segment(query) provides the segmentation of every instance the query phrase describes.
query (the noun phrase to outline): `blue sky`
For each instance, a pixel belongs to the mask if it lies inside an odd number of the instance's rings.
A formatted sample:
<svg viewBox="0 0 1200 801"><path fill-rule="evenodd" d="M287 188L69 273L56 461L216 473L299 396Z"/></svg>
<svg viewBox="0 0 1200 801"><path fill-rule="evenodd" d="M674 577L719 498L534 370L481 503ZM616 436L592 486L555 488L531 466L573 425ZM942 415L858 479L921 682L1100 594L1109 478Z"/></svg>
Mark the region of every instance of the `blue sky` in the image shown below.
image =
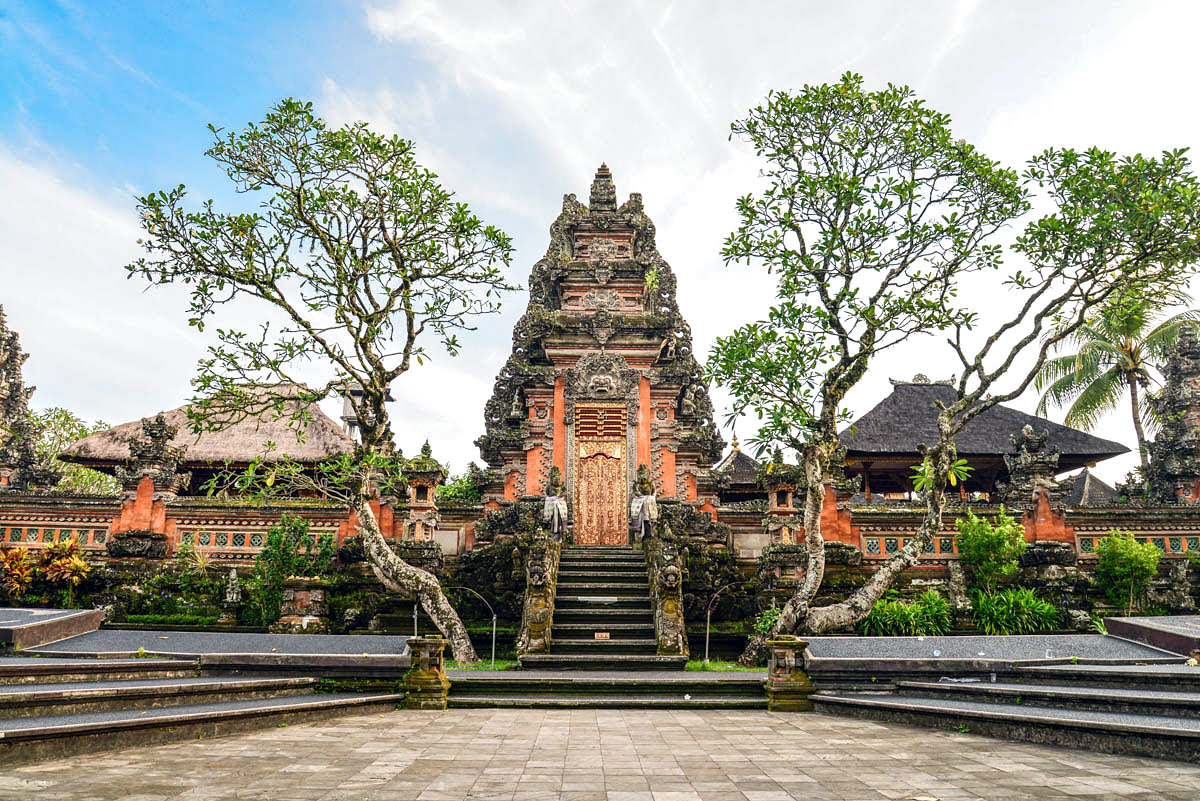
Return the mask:
<svg viewBox="0 0 1200 801"><path fill-rule="evenodd" d="M870 83L908 83L933 106L952 115L957 133L1014 167L1043 147L1100 145L1128 153L1196 144L1200 113L1193 101L1196 3L1136 2L746 2L432 2L425 0L260 3L0 2L0 300L31 357L24 367L38 406L65 405L86 417L121 422L181 404L205 340L185 325L181 292L146 292L120 269L137 254L133 195L184 183L196 197L231 202L222 174L206 161L207 125L242 126L285 95L310 99L332 123L359 120L415 140L421 159L482 216L512 234L517 250L512 277L522 283L547 245L547 231L567 191L583 196L600 161L612 167L620 196L640 190L658 227L659 248L679 276L681 305L702 356L714 338L761 314L770 296L763 276L720 263L720 241L736 224L732 200L754 185L755 161L742 144L728 141L728 124L773 88L790 89L856 70ZM398 438L409 453L428 437L456 470L478 456L470 442L482 431L482 409L526 299L516 293L501 313L464 338L464 354L415 370L395 387ZM877 366L849 401L862 412L890 389L887 378L950 372L926 341ZM1117 414L1097 434L1131 442L1130 426ZM1100 474L1117 480L1130 465L1115 459ZM984 311L1003 314L1004 303L980 294ZM254 312L234 311L232 323L254 321Z"/></svg>

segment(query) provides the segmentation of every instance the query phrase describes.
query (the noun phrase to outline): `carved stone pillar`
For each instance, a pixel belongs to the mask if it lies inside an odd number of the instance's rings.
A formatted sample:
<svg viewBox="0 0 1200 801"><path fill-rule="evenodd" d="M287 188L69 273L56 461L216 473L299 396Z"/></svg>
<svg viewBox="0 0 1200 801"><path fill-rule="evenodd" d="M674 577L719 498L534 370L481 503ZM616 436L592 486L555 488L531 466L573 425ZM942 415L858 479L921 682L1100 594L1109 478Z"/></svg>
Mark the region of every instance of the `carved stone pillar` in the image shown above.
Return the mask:
<svg viewBox="0 0 1200 801"><path fill-rule="evenodd" d="M445 674L444 665L444 649L447 641L438 635L426 637L412 637L407 640L411 658L411 667L402 680L406 693L402 706L407 709L446 710L450 683Z"/></svg>
<svg viewBox="0 0 1200 801"><path fill-rule="evenodd" d="M764 683L768 698L768 709L772 711L791 712L812 711L813 706L809 699L815 688L804 669L804 656L808 642L788 634L767 641L769 652L768 675Z"/></svg>

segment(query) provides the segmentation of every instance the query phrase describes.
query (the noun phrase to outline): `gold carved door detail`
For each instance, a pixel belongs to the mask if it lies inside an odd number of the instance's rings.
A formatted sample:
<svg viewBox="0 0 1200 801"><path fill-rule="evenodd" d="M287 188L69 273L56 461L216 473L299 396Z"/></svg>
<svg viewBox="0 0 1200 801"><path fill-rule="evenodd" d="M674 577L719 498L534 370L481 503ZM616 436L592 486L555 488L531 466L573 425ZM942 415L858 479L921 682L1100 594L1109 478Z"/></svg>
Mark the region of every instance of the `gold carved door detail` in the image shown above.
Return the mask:
<svg viewBox="0 0 1200 801"><path fill-rule="evenodd" d="M580 545L624 545L628 543L626 498L626 409L621 406L578 407L576 411L575 498L575 542Z"/></svg>

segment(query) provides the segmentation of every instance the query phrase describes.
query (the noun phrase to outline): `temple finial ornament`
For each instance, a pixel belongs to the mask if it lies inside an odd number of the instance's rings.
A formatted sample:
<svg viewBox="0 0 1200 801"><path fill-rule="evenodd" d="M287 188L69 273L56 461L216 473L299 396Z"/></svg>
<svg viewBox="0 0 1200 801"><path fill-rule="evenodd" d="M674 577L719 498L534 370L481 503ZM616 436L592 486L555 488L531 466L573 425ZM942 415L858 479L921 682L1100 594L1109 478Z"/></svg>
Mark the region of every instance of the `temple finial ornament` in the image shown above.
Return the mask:
<svg viewBox="0 0 1200 801"><path fill-rule="evenodd" d="M589 209L592 213L599 212L617 212L617 198L615 186L611 172L603 162L596 173L590 192Z"/></svg>

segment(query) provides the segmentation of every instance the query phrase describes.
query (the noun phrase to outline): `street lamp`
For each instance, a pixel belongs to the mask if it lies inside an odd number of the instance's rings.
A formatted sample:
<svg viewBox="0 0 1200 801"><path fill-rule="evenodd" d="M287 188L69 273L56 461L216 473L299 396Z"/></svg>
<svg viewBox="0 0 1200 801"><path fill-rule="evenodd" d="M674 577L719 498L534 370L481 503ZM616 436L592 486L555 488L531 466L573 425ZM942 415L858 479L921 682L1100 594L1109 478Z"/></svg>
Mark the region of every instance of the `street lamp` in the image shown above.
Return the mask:
<svg viewBox="0 0 1200 801"><path fill-rule="evenodd" d="M491 666L494 671L495 665L495 657L497 616L490 603L478 592L468 587L462 586L448 587L445 590L464 590L471 593L482 601L492 614L492 631L491 654Z"/></svg>
<svg viewBox="0 0 1200 801"><path fill-rule="evenodd" d="M711 621L711 612L713 604L722 591L743 582L738 581L727 584L717 590L710 599L706 612L706 624L705 653L704 660L707 664L709 660L709 648Z"/></svg>

